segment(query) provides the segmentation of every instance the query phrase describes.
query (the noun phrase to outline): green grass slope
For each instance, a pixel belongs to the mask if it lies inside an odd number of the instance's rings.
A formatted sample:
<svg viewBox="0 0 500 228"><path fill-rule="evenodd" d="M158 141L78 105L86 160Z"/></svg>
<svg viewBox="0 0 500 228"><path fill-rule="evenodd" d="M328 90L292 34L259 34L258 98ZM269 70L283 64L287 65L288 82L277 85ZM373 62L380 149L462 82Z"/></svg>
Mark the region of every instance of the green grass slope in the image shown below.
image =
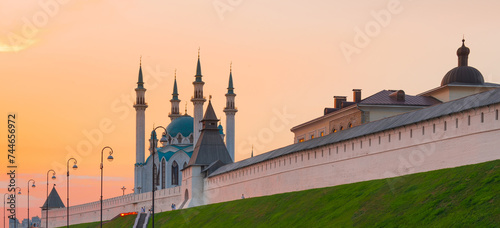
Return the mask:
<svg viewBox="0 0 500 228"><path fill-rule="evenodd" d="M415 174L394 178L357 183L325 188L260 197L251 198L181 210L160 213L155 215L155 227L295 227L402 227L500 227L500 160L479 164ZM121 223L117 220L109 223L106 227L130 227L134 224L132 219L130 224Z"/></svg>

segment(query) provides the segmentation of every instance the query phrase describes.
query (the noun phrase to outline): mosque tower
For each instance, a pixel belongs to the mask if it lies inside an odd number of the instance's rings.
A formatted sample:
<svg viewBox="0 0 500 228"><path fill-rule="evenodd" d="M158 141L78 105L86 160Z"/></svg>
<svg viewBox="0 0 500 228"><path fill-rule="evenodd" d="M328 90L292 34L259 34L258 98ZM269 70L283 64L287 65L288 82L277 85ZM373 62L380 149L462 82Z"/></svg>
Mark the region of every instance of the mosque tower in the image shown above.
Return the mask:
<svg viewBox="0 0 500 228"><path fill-rule="evenodd" d="M141 186L141 181L143 176L142 171L143 170L142 166L145 160L145 111L148 106L145 100L145 94L146 90L144 86L142 70L142 64L140 61L140 66L136 91L136 100L134 106L133 106L136 110L136 160L134 178L134 192L139 194Z"/></svg>
<svg viewBox="0 0 500 228"><path fill-rule="evenodd" d="M194 118L193 133L194 137L193 141L193 145L196 145L197 142L201 132L202 127L202 123L201 121L203 118L203 107L204 103L206 100L203 95L203 85L206 84L202 81L202 77L200 61L200 54L198 49L198 59L195 80L193 83L194 87L194 95L191 100L194 106Z"/></svg>
<svg viewBox="0 0 500 228"><path fill-rule="evenodd" d="M230 69L229 82L226 95L226 106L224 109L226 116L226 146L229 153L233 162L234 162L235 158L235 115L238 110L236 109L235 104L235 98L236 94L234 92L232 74L232 63Z"/></svg>
<svg viewBox="0 0 500 228"><path fill-rule="evenodd" d="M181 116L180 112L179 111L179 103L182 101L178 99L178 94L176 78L176 74L175 72L174 80L174 84L172 98L170 101L171 103L171 111L169 115L169 116L171 120L172 121Z"/></svg>

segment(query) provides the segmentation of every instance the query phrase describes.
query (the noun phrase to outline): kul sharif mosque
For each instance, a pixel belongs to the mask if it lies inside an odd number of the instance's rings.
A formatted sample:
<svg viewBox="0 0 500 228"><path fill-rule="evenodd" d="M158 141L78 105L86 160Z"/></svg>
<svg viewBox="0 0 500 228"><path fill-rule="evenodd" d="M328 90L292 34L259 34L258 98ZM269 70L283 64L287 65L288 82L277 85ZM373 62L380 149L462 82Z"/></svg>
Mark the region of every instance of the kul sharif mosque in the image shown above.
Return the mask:
<svg viewBox="0 0 500 228"><path fill-rule="evenodd" d="M166 135L160 127L158 131L152 131L149 140L149 156L145 160L145 140L146 136L145 127L145 111L148 106L145 100L145 90L142 71L142 66L140 66L136 91L136 100L134 106L136 110L136 157L134 183L134 193L142 193L152 191L152 176L154 176L155 180L156 190L180 186L182 181L182 170L187 167L192 156L203 128L204 111L203 106L206 100L203 94L203 87L205 83L201 71L200 56L198 53L198 57L194 86L194 95L191 100L194 106L194 117L187 114L187 109L183 116L179 111L179 105L181 101L178 97L177 81L175 77L171 102L171 111L169 115L171 122L166 128ZM236 94L234 92L232 76L232 70L230 70L228 87L226 95L226 107L223 109L226 116L226 136L224 133L222 125L218 124L219 138L212 138L207 144L212 144L216 147L223 150L223 154L229 154L231 161L226 162L234 162L235 134L235 115L237 111L234 103ZM206 113L214 113L210 100ZM151 158L153 148L157 148L153 163ZM158 144L157 132L161 132L161 137ZM151 174L154 164L154 175Z"/></svg>

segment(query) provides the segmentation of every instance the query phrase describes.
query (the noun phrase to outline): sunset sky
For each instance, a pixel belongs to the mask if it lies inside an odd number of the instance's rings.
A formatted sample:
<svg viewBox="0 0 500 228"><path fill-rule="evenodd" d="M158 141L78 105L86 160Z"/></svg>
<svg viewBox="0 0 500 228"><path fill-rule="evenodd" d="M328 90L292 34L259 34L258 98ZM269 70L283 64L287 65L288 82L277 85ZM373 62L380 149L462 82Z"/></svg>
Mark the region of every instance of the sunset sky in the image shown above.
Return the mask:
<svg viewBox="0 0 500 228"><path fill-rule="evenodd" d="M4 120L0 122L4 140L0 140L4 152L1 160L2 170L7 173L7 113L17 113L17 184L23 189L18 204L20 220L26 217L27 197L27 180L35 179L37 187L30 190L30 216L40 215L40 207L45 199L47 170L54 169L57 173L56 185L61 198L66 205L66 161L72 156L77 158L79 169L71 172L71 205L99 200L100 152L103 147L110 146L114 151L114 162L104 162L105 187L104 199L121 195L123 185L130 194L133 187L133 166L135 162L135 112L133 108L140 56L145 77L146 99L149 107L146 111L146 132L159 125L168 126L174 72L177 68L177 80L182 113L186 102L188 114L192 115L193 84L198 48L200 48L205 97L212 95L213 107L225 126L224 106L230 63L233 62L233 75L236 98L236 160L248 159L253 143L255 155L293 143L293 136L289 128L321 115L324 107L333 107L333 95L345 95L352 101L352 89L362 89L362 98L384 89L403 89L408 94L414 95L438 86L446 72L457 65L456 51L464 35L470 49L469 64L481 71L486 81L500 83L499 55L500 51L499 1L431 0L337 1L186 0L182 1L91 1L51 0L33 1L2 0L0 4L0 40L1 110ZM9 177L2 175L0 184L6 193Z"/></svg>

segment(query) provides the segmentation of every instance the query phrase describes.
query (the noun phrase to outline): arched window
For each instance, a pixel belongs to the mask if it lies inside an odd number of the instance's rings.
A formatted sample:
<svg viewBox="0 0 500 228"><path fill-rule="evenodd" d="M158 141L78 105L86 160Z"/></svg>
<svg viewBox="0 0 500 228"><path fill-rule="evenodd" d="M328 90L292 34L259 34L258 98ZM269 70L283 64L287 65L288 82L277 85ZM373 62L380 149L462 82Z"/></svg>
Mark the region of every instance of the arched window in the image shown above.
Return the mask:
<svg viewBox="0 0 500 228"><path fill-rule="evenodd" d="M165 189L166 185L165 186L166 180L166 163L165 159L162 159L162 164L161 168L162 172L161 183L161 188L164 189Z"/></svg>
<svg viewBox="0 0 500 228"><path fill-rule="evenodd" d="M178 165L176 161L174 161L172 165L172 179L171 184L174 185L178 185L179 181L178 183L178 175L179 169Z"/></svg>
<svg viewBox="0 0 500 228"><path fill-rule="evenodd" d="M192 143L193 143L193 135L191 134L189 138L189 142Z"/></svg>
<svg viewBox="0 0 500 228"><path fill-rule="evenodd" d="M180 133L177 138L179 144L182 143L182 137Z"/></svg>

